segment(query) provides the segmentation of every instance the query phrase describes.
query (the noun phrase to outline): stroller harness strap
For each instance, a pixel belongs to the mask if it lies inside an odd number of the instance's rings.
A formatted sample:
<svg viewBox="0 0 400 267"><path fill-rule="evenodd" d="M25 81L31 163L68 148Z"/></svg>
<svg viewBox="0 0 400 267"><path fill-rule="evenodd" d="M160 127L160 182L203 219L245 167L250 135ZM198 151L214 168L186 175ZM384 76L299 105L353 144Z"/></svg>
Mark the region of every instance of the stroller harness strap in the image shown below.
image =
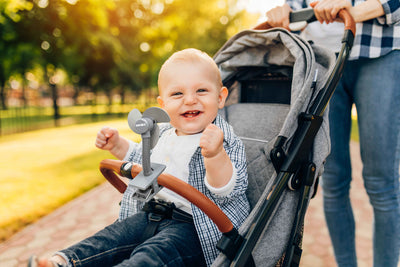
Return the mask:
<svg viewBox="0 0 400 267"><path fill-rule="evenodd" d="M165 219L171 219L182 222L189 223L193 223L193 216L177 208L174 203L165 201L160 199L152 199L145 203L142 209L144 211L148 214L148 219L149 221L143 233L141 238L142 242L146 240L155 235L158 228L160 222Z"/></svg>

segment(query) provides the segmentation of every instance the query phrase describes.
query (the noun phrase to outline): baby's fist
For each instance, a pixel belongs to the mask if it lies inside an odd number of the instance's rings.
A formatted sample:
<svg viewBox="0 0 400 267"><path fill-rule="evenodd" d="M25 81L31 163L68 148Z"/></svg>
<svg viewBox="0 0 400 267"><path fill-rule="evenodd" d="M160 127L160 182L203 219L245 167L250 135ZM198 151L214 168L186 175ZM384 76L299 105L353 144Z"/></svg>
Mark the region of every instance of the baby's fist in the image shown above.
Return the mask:
<svg viewBox="0 0 400 267"><path fill-rule="evenodd" d="M95 144L95 146L101 149L105 150L109 150L113 149L116 145L119 139L119 135L117 130L113 128L107 127L103 127L97 134Z"/></svg>
<svg viewBox="0 0 400 267"><path fill-rule="evenodd" d="M203 132L201 137L200 140L200 146L202 149L202 155L207 158L211 158L214 157L223 150L223 139L224 137L223 132L220 128L213 124L209 124Z"/></svg>

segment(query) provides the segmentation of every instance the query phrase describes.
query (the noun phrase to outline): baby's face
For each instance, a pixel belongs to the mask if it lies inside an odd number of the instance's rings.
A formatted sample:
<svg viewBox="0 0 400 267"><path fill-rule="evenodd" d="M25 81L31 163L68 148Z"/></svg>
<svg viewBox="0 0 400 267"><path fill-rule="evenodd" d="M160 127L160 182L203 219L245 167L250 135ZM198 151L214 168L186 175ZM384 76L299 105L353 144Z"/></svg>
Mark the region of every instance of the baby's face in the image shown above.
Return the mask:
<svg viewBox="0 0 400 267"><path fill-rule="evenodd" d="M215 76L212 72L207 64L200 62L176 62L169 65L164 71L163 77L159 84L160 95L158 98L158 102L163 109L169 114L171 120L170 122L177 130L177 135L184 135L195 134L201 132L214 120L218 113L218 109L223 107L228 93L227 89L224 87L221 88Z"/></svg>

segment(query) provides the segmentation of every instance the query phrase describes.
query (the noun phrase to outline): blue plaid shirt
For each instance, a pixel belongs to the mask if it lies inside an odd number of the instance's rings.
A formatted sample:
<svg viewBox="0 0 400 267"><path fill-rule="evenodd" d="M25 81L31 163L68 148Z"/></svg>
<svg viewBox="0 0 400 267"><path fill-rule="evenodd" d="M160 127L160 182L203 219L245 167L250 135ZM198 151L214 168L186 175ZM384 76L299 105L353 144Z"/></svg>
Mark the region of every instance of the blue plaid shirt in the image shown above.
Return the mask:
<svg viewBox="0 0 400 267"><path fill-rule="evenodd" d="M383 56L389 53L393 50L400 50L400 0L380 0L385 13L385 15L383 16L356 24L356 36L349 60L353 60L361 58L375 58ZM303 0L287 0L287 2L292 9L296 10L307 7L309 3L315 1ZM366 0L352 0L354 7Z"/></svg>
<svg viewBox="0 0 400 267"><path fill-rule="evenodd" d="M237 172L237 179L236 184L232 192L227 196L222 197L214 194L204 185L204 180L206 172L200 146L194 153L189 164L189 172L188 183L205 195L220 207L223 212L228 216L236 229L238 229L248 215L250 210L250 206L245 194L248 185L247 176L247 166L244 146L240 139L234 134L231 127L219 114L215 119L214 124L221 128L224 134L224 148L235 167ZM194 223L200 240L207 265L211 265L218 254L216 245L222 234L219 231L216 225L198 208L192 204L191 206L193 214ZM123 196L119 219L122 220L138 211L142 204L132 199L134 188L129 185ZM124 160L132 161L140 164L142 151L141 144L134 144L134 149L129 152ZM160 136L168 129L173 127L169 125L161 129Z"/></svg>

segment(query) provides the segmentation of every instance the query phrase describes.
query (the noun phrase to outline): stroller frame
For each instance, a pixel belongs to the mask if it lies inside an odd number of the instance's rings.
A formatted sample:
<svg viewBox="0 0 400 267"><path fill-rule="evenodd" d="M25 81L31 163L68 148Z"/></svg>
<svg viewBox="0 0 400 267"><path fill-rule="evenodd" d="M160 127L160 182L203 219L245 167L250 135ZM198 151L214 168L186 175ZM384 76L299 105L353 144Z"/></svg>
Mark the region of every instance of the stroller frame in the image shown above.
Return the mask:
<svg viewBox="0 0 400 267"><path fill-rule="evenodd" d="M277 172L277 183L269 198L263 200L262 205L257 215L253 226L246 235L232 262L231 266L244 266L246 263L257 241L257 237L260 236L272 213L284 189L288 186L296 190L301 189L301 198L298 205L294 226L291 235L282 266L299 266L302 251L299 245L302 237L301 228L309 201L308 197L312 186L313 187L316 168L314 163L310 161L310 155L312 150L314 138L320 127L322 122L322 116L329 102L342 75L344 67L352 47L355 34L355 23L350 14L343 10L339 13L339 17L345 22L345 31L342 40L342 46L334 68L326 83L323 88L316 97L308 112L300 114L298 120L298 127L294 135L294 139L286 155L282 147L284 141L283 137L278 137L271 152L271 159ZM311 22L316 20L312 9L307 9L300 11L291 13L290 22L304 21ZM269 28L268 23L258 25L255 29L264 29Z"/></svg>
<svg viewBox="0 0 400 267"><path fill-rule="evenodd" d="M231 262L229 266L254 266L251 254L258 241L265 227L269 222L284 191L287 187L300 192L300 196L288 245L285 253L283 262L281 266L299 266L302 251L300 247L305 214L310 198L310 193L316 184L316 167L312 160L312 152L314 139L323 121L322 117L340 79L352 46L355 34L355 22L347 11L343 10L339 12L339 17L344 21L345 29L342 41L342 47L333 70L323 88L319 91L310 107L298 116L298 125L291 143L286 152L283 148L285 137L278 136L270 153L271 160L277 174L273 188L269 195L262 202L247 233L243 237L235 229L227 216L210 200L194 188L175 177L162 173L157 179L158 184L174 191L184 197L197 206L210 217L222 233L222 237L217 246ZM107 180L123 194L127 186L118 176L122 176L132 179L142 172L142 168L135 164L129 164L129 168L126 168L127 162L106 159L100 163L100 170ZM303 21L316 21L312 8L291 13L290 22ZM263 23L253 29L260 30L270 28L267 23Z"/></svg>

